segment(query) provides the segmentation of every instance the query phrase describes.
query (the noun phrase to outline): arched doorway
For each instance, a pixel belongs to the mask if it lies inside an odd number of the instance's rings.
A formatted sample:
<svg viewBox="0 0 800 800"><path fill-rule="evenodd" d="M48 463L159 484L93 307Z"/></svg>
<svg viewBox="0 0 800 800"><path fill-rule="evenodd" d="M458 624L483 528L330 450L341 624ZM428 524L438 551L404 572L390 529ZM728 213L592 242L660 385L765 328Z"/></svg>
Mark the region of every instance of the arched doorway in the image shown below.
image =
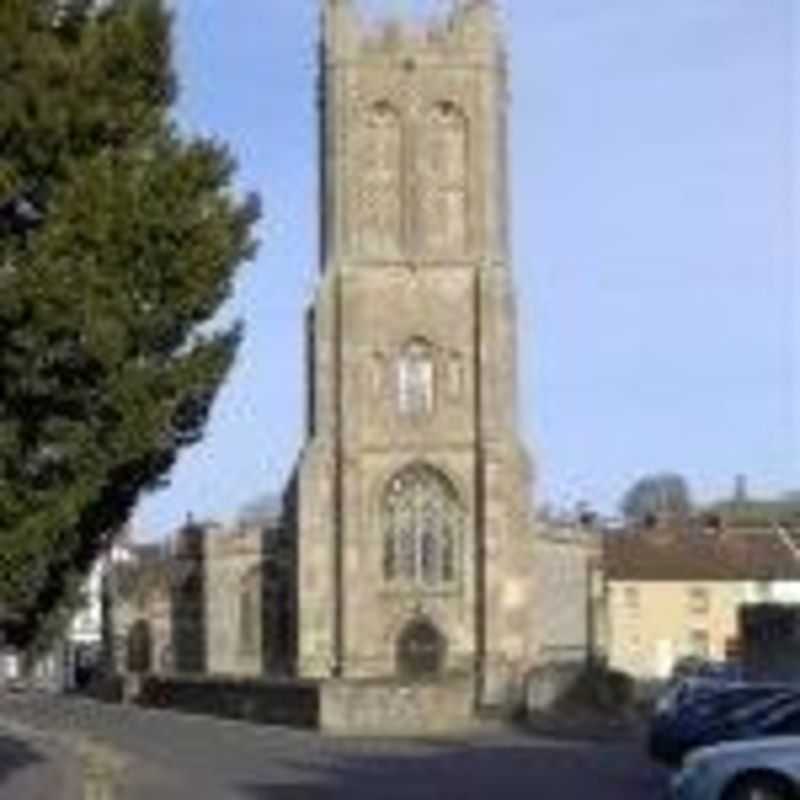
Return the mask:
<svg viewBox="0 0 800 800"><path fill-rule="evenodd" d="M446 653L446 639L432 622L426 618L417 618L406 625L401 632L397 642L397 669L400 677L412 680L421 680L435 678L443 671Z"/></svg>
<svg viewBox="0 0 800 800"><path fill-rule="evenodd" d="M127 668L130 673L144 674L152 670L152 638L150 624L146 619L139 619L130 628L127 641Z"/></svg>

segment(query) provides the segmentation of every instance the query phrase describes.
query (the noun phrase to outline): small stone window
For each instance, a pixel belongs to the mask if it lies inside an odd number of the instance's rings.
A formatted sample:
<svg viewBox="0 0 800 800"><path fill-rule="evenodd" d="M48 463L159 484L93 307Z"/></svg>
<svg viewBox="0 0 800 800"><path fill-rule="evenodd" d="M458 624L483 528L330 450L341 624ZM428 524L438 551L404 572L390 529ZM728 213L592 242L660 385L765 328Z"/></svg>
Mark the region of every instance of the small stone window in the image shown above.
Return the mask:
<svg viewBox="0 0 800 800"><path fill-rule="evenodd" d="M404 416L421 416L432 413L434 407L435 373L433 349L424 339L413 339L403 349L398 362L397 377L397 403L399 412Z"/></svg>

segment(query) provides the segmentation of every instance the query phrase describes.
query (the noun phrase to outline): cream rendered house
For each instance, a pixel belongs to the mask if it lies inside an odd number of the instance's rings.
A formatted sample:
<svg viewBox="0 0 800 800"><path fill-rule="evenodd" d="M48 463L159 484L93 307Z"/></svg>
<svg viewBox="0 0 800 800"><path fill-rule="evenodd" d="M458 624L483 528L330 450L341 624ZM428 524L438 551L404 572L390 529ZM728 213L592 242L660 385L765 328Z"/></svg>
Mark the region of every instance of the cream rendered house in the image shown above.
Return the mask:
<svg viewBox="0 0 800 800"><path fill-rule="evenodd" d="M610 666L644 680L663 679L670 675L676 662L691 655L709 661L722 661L738 652L738 616L741 605L763 602L797 603L800 598L800 562L788 539L774 528L752 529L699 529L669 529L659 528L609 536L604 546L606 650Z"/></svg>

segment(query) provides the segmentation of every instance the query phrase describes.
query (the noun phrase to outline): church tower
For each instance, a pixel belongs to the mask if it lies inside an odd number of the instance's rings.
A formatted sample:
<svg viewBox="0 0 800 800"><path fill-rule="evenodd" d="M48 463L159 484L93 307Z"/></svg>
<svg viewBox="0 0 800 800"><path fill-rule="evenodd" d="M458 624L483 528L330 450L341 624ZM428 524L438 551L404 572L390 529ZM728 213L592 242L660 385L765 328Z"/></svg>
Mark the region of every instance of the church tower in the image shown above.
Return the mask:
<svg viewBox="0 0 800 800"><path fill-rule="evenodd" d="M517 431L514 291L509 265L506 117L506 61L497 12L491 0L456 0L447 19L422 24L399 20L368 25L352 0L324 0L320 55L321 275L308 326L309 400L308 431L297 474L297 672L306 678L422 679L453 674L472 675L479 704L505 703L533 659L533 558L528 465Z"/></svg>

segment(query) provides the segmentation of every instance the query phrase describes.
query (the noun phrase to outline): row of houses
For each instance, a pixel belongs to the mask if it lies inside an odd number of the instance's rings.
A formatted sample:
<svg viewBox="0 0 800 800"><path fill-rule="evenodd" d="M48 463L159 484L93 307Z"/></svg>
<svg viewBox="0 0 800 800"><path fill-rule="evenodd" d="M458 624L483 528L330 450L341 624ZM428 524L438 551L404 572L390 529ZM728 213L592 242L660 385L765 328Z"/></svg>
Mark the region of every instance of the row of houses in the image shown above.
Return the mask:
<svg viewBox="0 0 800 800"><path fill-rule="evenodd" d="M762 606L800 607L800 526L763 521L742 525L715 517L679 522L667 521L644 528L635 528L603 537L602 588L596 599L605 655L610 665L643 680L661 680L669 677L678 662L687 658L713 662L740 661L752 656L753 635L744 635L743 623L747 610Z"/></svg>

